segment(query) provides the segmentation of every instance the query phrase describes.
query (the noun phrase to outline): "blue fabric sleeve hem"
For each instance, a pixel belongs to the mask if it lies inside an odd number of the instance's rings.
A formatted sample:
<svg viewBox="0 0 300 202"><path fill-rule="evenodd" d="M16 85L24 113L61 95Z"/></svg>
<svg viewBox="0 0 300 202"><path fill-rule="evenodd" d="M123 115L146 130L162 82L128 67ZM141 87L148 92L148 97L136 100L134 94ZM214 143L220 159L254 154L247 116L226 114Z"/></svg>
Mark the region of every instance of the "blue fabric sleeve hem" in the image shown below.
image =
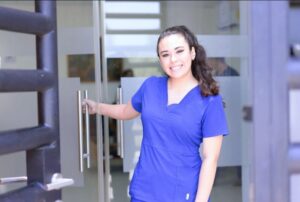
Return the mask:
<svg viewBox="0 0 300 202"><path fill-rule="evenodd" d="M227 132L222 132L220 133L208 134L205 136L202 137L204 138L208 138L210 137L221 136L219 135L226 136L230 134Z"/></svg>
<svg viewBox="0 0 300 202"><path fill-rule="evenodd" d="M203 123L202 130L203 138L207 137L211 137L221 135L225 136L228 135L228 128L227 124L226 117L224 110L222 99L220 95L212 97L206 109L205 110L203 118Z"/></svg>
<svg viewBox="0 0 300 202"><path fill-rule="evenodd" d="M139 104L134 104L137 103L133 101L133 97L131 100L131 104L135 111L136 111L140 113L141 113L141 108L137 105Z"/></svg>
<svg viewBox="0 0 300 202"><path fill-rule="evenodd" d="M141 113L142 111L142 107L144 94L146 90L147 87L146 86L150 84L148 83L156 77L151 76L153 77L151 77L147 78L142 84L136 92L132 97L131 99L131 103L133 107L137 112Z"/></svg>

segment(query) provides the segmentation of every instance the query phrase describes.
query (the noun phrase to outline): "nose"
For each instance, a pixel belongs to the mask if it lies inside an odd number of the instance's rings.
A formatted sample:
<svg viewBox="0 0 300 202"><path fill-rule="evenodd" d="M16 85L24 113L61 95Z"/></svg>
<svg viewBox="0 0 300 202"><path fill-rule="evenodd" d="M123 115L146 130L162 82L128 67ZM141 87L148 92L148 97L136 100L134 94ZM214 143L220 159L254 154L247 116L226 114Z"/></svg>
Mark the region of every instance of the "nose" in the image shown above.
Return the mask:
<svg viewBox="0 0 300 202"><path fill-rule="evenodd" d="M177 59L176 54L172 54L171 57L171 62L173 62L177 61Z"/></svg>

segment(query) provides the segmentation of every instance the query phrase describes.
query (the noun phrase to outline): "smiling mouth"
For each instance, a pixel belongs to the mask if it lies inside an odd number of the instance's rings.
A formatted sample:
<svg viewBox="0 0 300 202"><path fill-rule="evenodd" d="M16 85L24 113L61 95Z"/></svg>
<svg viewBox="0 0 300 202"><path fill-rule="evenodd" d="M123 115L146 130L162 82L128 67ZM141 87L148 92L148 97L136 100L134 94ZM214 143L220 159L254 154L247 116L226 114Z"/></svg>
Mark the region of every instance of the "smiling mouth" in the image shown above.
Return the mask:
<svg viewBox="0 0 300 202"><path fill-rule="evenodd" d="M174 66L169 68L173 71L177 71L181 69L182 67L182 65L177 65L179 66Z"/></svg>

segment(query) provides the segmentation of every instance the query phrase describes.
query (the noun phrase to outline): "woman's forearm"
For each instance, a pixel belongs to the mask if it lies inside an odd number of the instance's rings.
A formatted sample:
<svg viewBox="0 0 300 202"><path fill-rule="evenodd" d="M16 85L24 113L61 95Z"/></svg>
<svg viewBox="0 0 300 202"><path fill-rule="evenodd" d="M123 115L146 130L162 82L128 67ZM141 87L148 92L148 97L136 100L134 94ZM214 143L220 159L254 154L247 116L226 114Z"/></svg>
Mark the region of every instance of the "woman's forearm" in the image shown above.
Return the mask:
<svg viewBox="0 0 300 202"><path fill-rule="evenodd" d="M138 113L133 110L132 107L128 106L130 104L110 104L98 103L97 108L97 113L106 116L108 116L115 119L126 120L131 119L139 115L138 114Z"/></svg>
<svg viewBox="0 0 300 202"><path fill-rule="evenodd" d="M217 165L217 159L212 158L210 159L208 158L203 160L200 172L198 186L197 194L195 202L208 202L209 197L212 189L215 177Z"/></svg>
<svg viewBox="0 0 300 202"><path fill-rule="evenodd" d="M126 120L134 118L138 116L140 114L133 107L130 101L126 104L111 104L99 103L95 101L87 99L84 99L82 103L83 110L87 113L92 114L97 114L107 116L116 119Z"/></svg>

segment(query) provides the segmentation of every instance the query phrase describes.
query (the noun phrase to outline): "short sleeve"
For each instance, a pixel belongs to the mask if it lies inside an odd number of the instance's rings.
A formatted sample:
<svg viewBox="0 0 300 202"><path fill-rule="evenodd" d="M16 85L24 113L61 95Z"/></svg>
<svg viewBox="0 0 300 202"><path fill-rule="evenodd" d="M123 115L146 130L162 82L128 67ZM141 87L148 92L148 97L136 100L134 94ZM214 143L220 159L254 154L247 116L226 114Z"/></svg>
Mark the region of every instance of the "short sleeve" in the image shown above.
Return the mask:
<svg viewBox="0 0 300 202"><path fill-rule="evenodd" d="M133 107L137 112L141 113L142 111L142 103L145 89L148 82L149 78L147 79L143 82L141 86L136 92L131 99L131 103Z"/></svg>
<svg viewBox="0 0 300 202"><path fill-rule="evenodd" d="M202 132L203 138L208 137L210 137L220 135L228 135L228 130L226 118L223 105L222 99L220 95L219 95L212 97L204 113L202 120Z"/></svg>

